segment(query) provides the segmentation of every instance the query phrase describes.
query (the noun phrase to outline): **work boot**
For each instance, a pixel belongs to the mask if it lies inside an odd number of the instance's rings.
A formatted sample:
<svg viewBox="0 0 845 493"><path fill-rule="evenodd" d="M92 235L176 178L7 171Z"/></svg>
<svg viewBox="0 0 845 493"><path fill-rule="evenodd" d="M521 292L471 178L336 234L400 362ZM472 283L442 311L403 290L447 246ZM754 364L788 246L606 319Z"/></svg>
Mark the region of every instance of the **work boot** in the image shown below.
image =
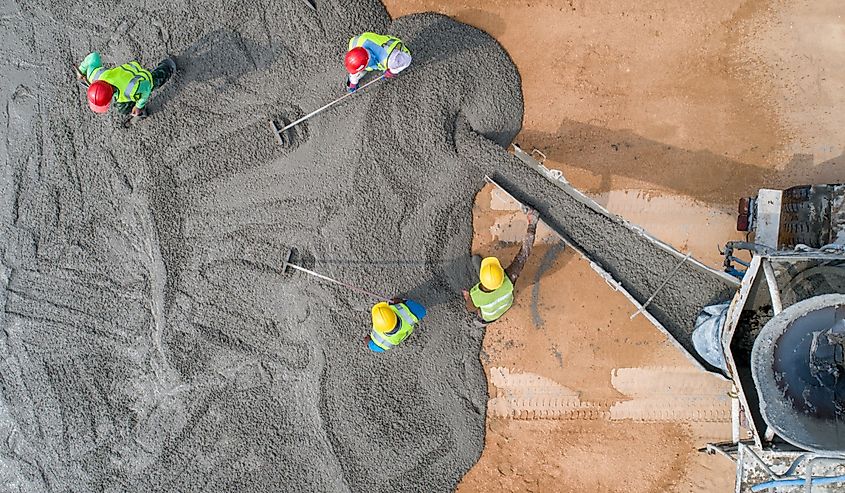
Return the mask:
<svg viewBox="0 0 845 493"><path fill-rule="evenodd" d="M170 69L171 73L171 75L175 73L177 68L176 63L173 57L169 57L164 60L160 63L166 64Z"/></svg>
<svg viewBox="0 0 845 493"><path fill-rule="evenodd" d="M172 57L168 57L160 62L156 68L151 71L151 73L153 80L153 89L157 89L166 83L176 71L176 65L175 61Z"/></svg>

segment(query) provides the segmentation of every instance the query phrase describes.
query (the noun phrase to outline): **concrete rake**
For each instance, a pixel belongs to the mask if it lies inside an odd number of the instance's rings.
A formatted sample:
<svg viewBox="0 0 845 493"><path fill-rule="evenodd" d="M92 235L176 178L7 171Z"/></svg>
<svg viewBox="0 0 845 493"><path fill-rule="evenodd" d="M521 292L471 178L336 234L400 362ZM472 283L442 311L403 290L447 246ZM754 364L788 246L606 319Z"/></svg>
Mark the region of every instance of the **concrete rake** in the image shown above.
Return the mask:
<svg viewBox="0 0 845 493"><path fill-rule="evenodd" d="M287 131L291 129L340 102L360 92L367 87L384 78L384 74L362 85L354 92L346 94L336 99L298 119L288 124L283 118L281 123L285 126L280 129L274 120L270 118L269 123L271 130L275 136L277 141L281 146L286 147L292 143L292 138L284 136Z"/></svg>
<svg viewBox="0 0 845 493"><path fill-rule="evenodd" d="M297 270L331 283L344 287L351 290L359 292L378 299L381 301L389 301L390 298L380 294L369 291L364 289L329 277L292 263L296 253L297 253L295 249L291 249L288 253L287 257L282 267L282 273L285 274L291 272L288 268Z"/></svg>

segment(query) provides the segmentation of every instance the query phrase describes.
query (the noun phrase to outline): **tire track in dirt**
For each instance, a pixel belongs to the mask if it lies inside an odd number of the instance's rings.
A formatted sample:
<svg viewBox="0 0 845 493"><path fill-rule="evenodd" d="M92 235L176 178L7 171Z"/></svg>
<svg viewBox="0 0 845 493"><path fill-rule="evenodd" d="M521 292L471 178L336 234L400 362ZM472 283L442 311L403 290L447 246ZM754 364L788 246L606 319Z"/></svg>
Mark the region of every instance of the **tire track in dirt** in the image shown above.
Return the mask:
<svg viewBox="0 0 845 493"><path fill-rule="evenodd" d="M517 372L501 367L492 367L490 371L490 381L496 388L495 396L488 403L488 416L515 419L551 419L560 420L577 419L584 420L605 419L609 417L610 402L585 402L580 399L579 393L542 376L532 373Z"/></svg>
<svg viewBox="0 0 845 493"><path fill-rule="evenodd" d="M524 420L631 420L641 422L681 422L714 423L730 422L731 410L726 383L701 371L673 368L622 368L613 370L612 381L614 388L633 399L619 402L612 400L587 401L581 400L579 392L540 375L493 366L490 370L489 381L495 388L488 403L487 416L491 417Z"/></svg>
<svg viewBox="0 0 845 493"><path fill-rule="evenodd" d="M730 398L727 394L730 384L709 374L692 368L652 367L648 368L619 368L612 370L611 383L619 391L633 399L614 404L610 410L610 420L622 420L673 422L731 422L731 407Z"/></svg>

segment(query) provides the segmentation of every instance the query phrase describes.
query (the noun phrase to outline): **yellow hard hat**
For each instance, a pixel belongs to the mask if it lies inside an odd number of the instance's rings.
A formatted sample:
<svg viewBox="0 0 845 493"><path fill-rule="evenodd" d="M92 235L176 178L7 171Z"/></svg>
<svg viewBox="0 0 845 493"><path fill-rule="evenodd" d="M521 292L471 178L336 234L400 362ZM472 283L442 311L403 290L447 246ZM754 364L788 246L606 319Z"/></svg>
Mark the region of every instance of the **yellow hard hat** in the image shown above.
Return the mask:
<svg viewBox="0 0 845 493"><path fill-rule="evenodd" d="M397 321L397 315L389 306L387 302L380 302L373 306L371 311L373 326L375 330L381 333L389 332L395 328Z"/></svg>
<svg viewBox="0 0 845 493"><path fill-rule="evenodd" d="M492 291L497 289L504 283L504 271L497 257L487 257L482 260L479 275L481 283L485 288Z"/></svg>

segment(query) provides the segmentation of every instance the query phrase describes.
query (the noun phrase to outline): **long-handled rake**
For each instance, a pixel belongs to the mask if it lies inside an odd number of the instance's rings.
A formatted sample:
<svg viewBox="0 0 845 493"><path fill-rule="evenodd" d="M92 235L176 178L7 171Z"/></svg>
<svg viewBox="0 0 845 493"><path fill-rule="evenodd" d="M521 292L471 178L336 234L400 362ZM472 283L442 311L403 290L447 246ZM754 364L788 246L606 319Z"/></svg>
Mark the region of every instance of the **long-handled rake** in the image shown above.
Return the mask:
<svg viewBox="0 0 845 493"><path fill-rule="evenodd" d="M305 273L318 278L367 295L378 299L381 301L388 301L391 299L381 294L372 292L356 286L342 282L324 275L297 265L291 262L294 256L295 250L290 250L284 263L282 269L283 274L291 272L287 269L291 268Z"/></svg>

